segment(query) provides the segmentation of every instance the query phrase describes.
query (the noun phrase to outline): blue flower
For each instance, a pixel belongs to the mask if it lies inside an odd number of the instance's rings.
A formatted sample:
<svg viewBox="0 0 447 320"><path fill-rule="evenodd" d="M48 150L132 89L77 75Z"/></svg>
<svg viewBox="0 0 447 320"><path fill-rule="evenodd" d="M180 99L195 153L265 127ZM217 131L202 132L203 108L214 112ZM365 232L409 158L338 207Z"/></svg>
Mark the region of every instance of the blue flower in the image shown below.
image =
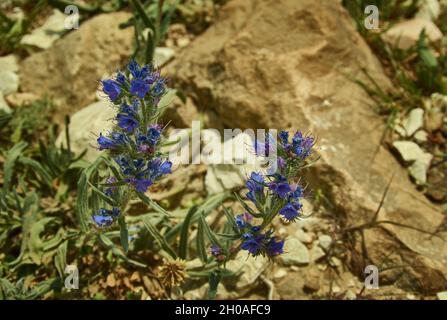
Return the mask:
<svg viewBox="0 0 447 320"><path fill-rule="evenodd" d="M284 244L284 240L282 240L276 241L276 237L272 237L268 243L266 247L266 252L268 256L272 257L283 253Z"/></svg>
<svg viewBox="0 0 447 320"><path fill-rule="evenodd" d="M142 99L144 98L149 91L150 89L150 85L145 82L144 80L140 79L133 79L131 80L130 93L133 95L135 95Z"/></svg>
<svg viewBox="0 0 447 320"><path fill-rule="evenodd" d="M127 114L121 113L117 115L118 126L124 130L125 130L128 132L133 132L135 129L139 124L139 123L134 117Z"/></svg>
<svg viewBox="0 0 447 320"><path fill-rule="evenodd" d="M160 78L154 86L153 91L154 95L159 96L163 94L165 90L165 80Z"/></svg>
<svg viewBox="0 0 447 320"><path fill-rule="evenodd" d="M282 217L288 221L294 221L300 214L299 210L303 207L302 206L300 203L294 202L296 203L287 203L279 212L279 213Z"/></svg>
<svg viewBox="0 0 447 320"><path fill-rule="evenodd" d="M119 83L114 80L110 79L106 80L103 80L102 82L103 88L103 92L108 95L111 100L114 101L118 98L121 92L121 88Z"/></svg>
<svg viewBox="0 0 447 320"><path fill-rule="evenodd" d="M114 149L117 145L114 140L111 139L102 135L102 133L100 133L100 135L98 139L97 138L97 142L99 146L99 150L110 149Z"/></svg>
<svg viewBox="0 0 447 320"><path fill-rule="evenodd" d="M153 181L149 179L136 179L132 181L132 183L137 191L143 193L145 193L149 187L153 184Z"/></svg>
<svg viewBox="0 0 447 320"><path fill-rule="evenodd" d="M244 241L241 245L241 249L246 250L253 255L257 255L262 252L263 248L264 248L263 243L264 239L264 235L258 235L260 236L252 237Z"/></svg>
<svg viewBox="0 0 447 320"><path fill-rule="evenodd" d="M236 225L237 223L238 228L242 229L246 227L246 225L247 225L243 214L239 214L241 215L237 215L235 219Z"/></svg>
<svg viewBox="0 0 447 320"><path fill-rule="evenodd" d="M122 72L118 71L116 79L117 82L122 85L125 84L126 80L126 78L124 74Z"/></svg>
<svg viewBox="0 0 447 320"><path fill-rule="evenodd" d="M93 215L92 218L94 222L97 226L101 228L106 227L112 225L113 221L114 221L112 217L110 216L97 215Z"/></svg>
<svg viewBox="0 0 447 320"><path fill-rule="evenodd" d="M264 187L264 178L261 173L252 172L250 177L247 181L246 183L246 187L251 191L255 192L259 192L263 191Z"/></svg>
<svg viewBox="0 0 447 320"><path fill-rule="evenodd" d="M275 182L271 182L273 183L269 183L269 188L277 195L281 198L284 199L291 190L291 189L290 185L286 182L281 182L277 183Z"/></svg>

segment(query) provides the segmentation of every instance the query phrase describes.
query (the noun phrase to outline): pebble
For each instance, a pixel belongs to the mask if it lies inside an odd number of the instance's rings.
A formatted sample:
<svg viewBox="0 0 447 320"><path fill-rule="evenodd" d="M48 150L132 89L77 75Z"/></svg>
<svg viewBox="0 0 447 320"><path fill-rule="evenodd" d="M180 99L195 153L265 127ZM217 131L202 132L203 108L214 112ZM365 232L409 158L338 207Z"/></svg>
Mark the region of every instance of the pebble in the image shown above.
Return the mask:
<svg viewBox="0 0 447 320"><path fill-rule="evenodd" d="M284 253L280 257L284 265L293 265L302 266L306 265L310 263L310 259L309 252L305 245L298 240L298 239L293 237L286 240L284 247Z"/></svg>
<svg viewBox="0 0 447 320"><path fill-rule="evenodd" d="M328 251L332 243L332 238L329 236L324 234L319 236L318 240L320 247L326 251Z"/></svg>

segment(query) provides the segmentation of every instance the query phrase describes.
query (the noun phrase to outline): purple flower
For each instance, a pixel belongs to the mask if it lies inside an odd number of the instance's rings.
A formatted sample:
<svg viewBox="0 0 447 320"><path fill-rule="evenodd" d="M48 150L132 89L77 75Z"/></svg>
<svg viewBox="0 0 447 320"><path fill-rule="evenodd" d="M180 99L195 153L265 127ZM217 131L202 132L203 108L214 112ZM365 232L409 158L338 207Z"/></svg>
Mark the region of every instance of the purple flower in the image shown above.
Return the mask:
<svg viewBox="0 0 447 320"><path fill-rule="evenodd" d="M138 125L139 124L137 120L133 117L127 114L121 113L117 115L118 126L124 130L125 130L128 132L133 132Z"/></svg>
<svg viewBox="0 0 447 320"><path fill-rule="evenodd" d="M245 218L243 214L239 214L241 215L237 215L235 219L236 225L237 223L238 228L242 229L246 227L246 222Z"/></svg>
<svg viewBox="0 0 447 320"><path fill-rule="evenodd" d="M121 88L119 83L114 80L110 79L106 80L103 80L102 82L103 88L103 92L108 95L109 98L113 101L115 101L119 96L121 92Z"/></svg>
<svg viewBox="0 0 447 320"><path fill-rule="evenodd" d="M246 187L251 191L255 192L259 192L263 191L264 187L264 178L261 173L252 172L250 177L247 181L246 183Z"/></svg>
<svg viewBox="0 0 447 320"><path fill-rule="evenodd" d="M299 215L299 210L301 209L302 205L299 203L287 203L278 213L288 221L292 221L296 219Z"/></svg>
<svg viewBox="0 0 447 320"><path fill-rule="evenodd" d="M263 249L263 247L264 235L259 235L255 237L251 237L243 242L241 246L241 249L246 250L253 255L256 255L260 253Z"/></svg>
<svg viewBox="0 0 447 320"><path fill-rule="evenodd" d="M118 145L113 140L109 138L102 135L102 133L100 133L100 135L98 139L97 138L97 142L99 146L99 150L109 149L113 149Z"/></svg>
<svg viewBox="0 0 447 320"><path fill-rule="evenodd" d="M268 243L266 247L266 252L268 256L272 257L283 253L284 244L284 240L282 240L276 241L276 237L272 237Z"/></svg>
<svg viewBox="0 0 447 320"><path fill-rule="evenodd" d="M92 218L94 222L97 226L101 228L109 226L113 223L113 218L110 216L97 215L93 215Z"/></svg>
<svg viewBox="0 0 447 320"><path fill-rule="evenodd" d="M150 85L145 82L144 80L140 79L132 79L131 82L130 89L130 93L133 95L135 95L142 99L143 99L150 89Z"/></svg>
<svg viewBox="0 0 447 320"><path fill-rule="evenodd" d="M152 180L146 179L134 179L132 182L133 185L138 192L145 193L149 187L153 184Z"/></svg>
<svg viewBox="0 0 447 320"><path fill-rule="evenodd" d="M272 182L268 184L270 189L271 190L282 199L286 198L287 194L291 191L291 189L290 185L286 182L282 182L276 183L277 182Z"/></svg>

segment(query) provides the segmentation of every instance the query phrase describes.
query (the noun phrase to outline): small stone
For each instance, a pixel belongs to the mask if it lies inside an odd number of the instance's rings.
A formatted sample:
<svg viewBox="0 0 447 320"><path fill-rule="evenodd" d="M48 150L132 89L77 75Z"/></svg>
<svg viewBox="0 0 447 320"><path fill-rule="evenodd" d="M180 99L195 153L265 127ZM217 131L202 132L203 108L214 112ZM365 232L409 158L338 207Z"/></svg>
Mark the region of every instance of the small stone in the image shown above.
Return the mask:
<svg viewBox="0 0 447 320"><path fill-rule="evenodd" d="M319 278L314 276L310 276L308 277L307 278L305 285L304 283L303 290L307 293L311 293L316 292L320 289Z"/></svg>
<svg viewBox="0 0 447 320"><path fill-rule="evenodd" d="M53 13L41 27L37 28L30 33L22 37L21 42L22 45L27 45L35 47L42 49L46 49L50 48L55 41L60 38L63 32L66 31L65 26L65 21L67 16L58 10L54 9Z"/></svg>
<svg viewBox="0 0 447 320"><path fill-rule="evenodd" d="M0 57L0 70L3 71L10 71L16 73L19 69L18 63L17 62L17 58L15 55L11 54L6 56Z"/></svg>
<svg viewBox="0 0 447 320"><path fill-rule="evenodd" d="M422 130L418 130L414 135L414 139L418 142L420 143L427 142L428 138L428 133Z"/></svg>
<svg viewBox="0 0 447 320"><path fill-rule="evenodd" d="M444 115L441 109L435 108L431 108L427 113L426 121L425 123L425 127L427 131L432 132L439 130L442 127Z"/></svg>
<svg viewBox="0 0 447 320"><path fill-rule="evenodd" d="M318 239L320 247L326 251L328 251L332 243L332 238L330 236L326 235L320 235Z"/></svg>
<svg viewBox="0 0 447 320"><path fill-rule="evenodd" d="M256 257L249 256L247 259L247 252L241 251L237 254L236 258L228 262L226 266L228 270L230 270L236 273L241 273L237 280L235 284L237 290L241 290L247 288L255 282L268 266L269 262L268 258L260 256Z"/></svg>
<svg viewBox="0 0 447 320"><path fill-rule="evenodd" d="M284 265L294 265L301 266L309 264L310 260L309 252L305 245L300 242L297 238L291 238L286 240L284 247L284 253L280 257Z"/></svg>
<svg viewBox="0 0 447 320"><path fill-rule="evenodd" d="M17 74L15 72L11 71L0 71L0 92L1 92L5 95L7 95L13 93L17 91L19 86L19 78Z"/></svg>
<svg viewBox="0 0 447 320"><path fill-rule="evenodd" d="M438 292L437 295L438 300L447 300L447 291L443 291L445 292Z"/></svg>
<svg viewBox="0 0 447 320"><path fill-rule="evenodd" d="M423 156L424 152L416 143L409 141L396 141L393 143L393 147L398 151L402 158L405 162L411 162L415 161Z"/></svg>
<svg viewBox="0 0 447 320"><path fill-rule="evenodd" d="M432 21L437 20L441 13L441 8L440 4L438 0L421 0L423 1L419 1L419 9L415 16L423 19Z"/></svg>
<svg viewBox="0 0 447 320"><path fill-rule="evenodd" d="M419 18L415 18L410 20L404 21L396 24L385 32L382 36L383 40L392 46L397 45L397 47L404 50L409 48L416 44L419 38L420 33L425 29L426 34L428 39L433 42L442 39L443 36L442 33L436 25L431 21Z"/></svg>
<svg viewBox="0 0 447 320"><path fill-rule="evenodd" d="M416 108L412 110L411 110L409 114L404 120L402 123L402 125L406 133L406 136L411 136L418 130L423 127L424 111L422 108Z"/></svg>
<svg viewBox="0 0 447 320"><path fill-rule="evenodd" d="M310 251L310 254L312 262L316 262L325 256L326 254L320 246L316 245L314 245Z"/></svg>
<svg viewBox="0 0 447 320"><path fill-rule="evenodd" d="M11 112L11 109L5 100L3 96L3 93L0 92L0 111L2 111L8 114L12 113Z"/></svg>
<svg viewBox="0 0 447 320"><path fill-rule="evenodd" d="M161 67L171 60L172 60L175 55L175 51L173 49L166 47L157 47L154 54L154 62L155 66L160 67Z"/></svg>
<svg viewBox="0 0 447 320"><path fill-rule="evenodd" d="M190 39L187 37L182 37L177 40L177 45L181 48L185 47L190 43Z"/></svg>
<svg viewBox="0 0 447 320"><path fill-rule="evenodd" d="M279 268L278 271L277 269L273 275L273 278L276 279L280 279L284 277L288 274L287 269L283 268Z"/></svg>
<svg viewBox="0 0 447 320"><path fill-rule="evenodd" d="M357 298L356 294L352 291L351 290L347 290L344 297L347 300L355 300Z"/></svg>
<svg viewBox="0 0 447 320"><path fill-rule="evenodd" d="M433 93L430 98L431 106L432 104L433 109L444 110L446 110L447 108L447 95L443 95L439 93Z"/></svg>
<svg viewBox="0 0 447 320"><path fill-rule="evenodd" d="M427 181L427 172L430 166L433 157L434 156L429 153L425 153L415 161L409 168L410 175L415 179L418 184L425 184Z"/></svg>
<svg viewBox="0 0 447 320"><path fill-rule="evenodd" d="M20 107L24 105L28 105L35 101L36 101L40 98L34 94L30 93L15 92L5 97L6 100L11 107L16 108Z"/></svg>
<svg viewBox="0 0 447 320"><path fill-rule="evenodd" d="M307 233L301 229L299 229L295 232L294 236L301 242L305 244L309 244L313 242L312 236L311 236Z"/></svg>

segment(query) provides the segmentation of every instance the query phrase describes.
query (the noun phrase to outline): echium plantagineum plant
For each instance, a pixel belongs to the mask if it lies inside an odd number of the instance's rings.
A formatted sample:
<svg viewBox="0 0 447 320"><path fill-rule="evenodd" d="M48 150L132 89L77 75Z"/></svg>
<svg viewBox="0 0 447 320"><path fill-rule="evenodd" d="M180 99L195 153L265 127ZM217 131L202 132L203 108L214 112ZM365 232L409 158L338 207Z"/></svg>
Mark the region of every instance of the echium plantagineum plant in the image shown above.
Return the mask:
<svg viewBox="0 0 447 320"><path fill-rule="evenodd" d="M235 194L243 209L240 214L235 215L228 209L224 207L227 223L219 232L211 230L204 217L211 211L200 206L193 206L183 220L179 222L179 228L173 228L162 234L153 226L145 223L146 227L170 258L163 265L160 272L162 280L169 287L180 285L187 275L194 277L210 277L210 297L214 296L221 277L226 274L225 263L234 258L240 250L248 251L249 255L274 257L284 252L284 240L274 235L272 223L278 216L286 222L293 222L303 217L303 205L304 187L300 184L299 175L301 170L310 163L315 141L312 136L296 132L290 137L288 132L281 131L277 139L268 134L264 142L256 141L254 148L257 156L266 157L275 164L263 172L252 172L246 182L247 191L245 200ZM117 220L122 231L127 230L124 216L130 199L137 196L157 211L170 215L145 194L151 186L172 170L172 164L160 150L166 141L163 134L163 126L158 122L161 110L164 104L160 103L167 91L166 80L150 65L140 66L133 60L124 72L118 72L114 78L102 81L103 89L116 110L113 127L107 132L101 133L97 140L97 149L106 151L114 162L107 164L114 174L105 180L100 189L92 185L93 190L100 194L106 205L92 213L92 223L100 230L110 228ZM188 258L188 250L193 248L203 264L198 267L187 268L184 260ZM195 246L190 240L189 225L198 221ZM171 247L172 241L176 239L173 235L181 228L177 252ZM123 246L127 247L127 232L121 232ZM209 243L208 251L205 243Z"/></svg>
<svg viewBox="0 0 447 320"><path fill-rule="evenodd" d="M274 139L272 135L267 135L266 142L256 142L254 147L256 154L263 157L270 155L275 148L277 154L273 158L274 164L263 173L259 172L252 172L246 183L247 191L245 200L237 197L245 211L235 216L225 209L227 217L234 233L221 235L235 241L229 245L213 244L211 248L211 253L217 261L223 264L237 252L241 249L246 251L253 256L263 256L274 257L284 252L284 241L276 237L272 228L272 221L279 216L284 222L294 222L299 219L303 218L303 207L302 200L304 196L304 186L300 184L299 172L310 163L309 157L314 153L315 138L310 135L304 135L298 131L290 138L288 131L280 131L278 140Z"/></svg>
<svg viewBox="0 0 447 320"><path fill-rule="evenodd" d="M172 163L164 158L160 150L163 134L163 127L158 121L160 113L158 106L160 100L166 91L166 79L161 76L159 71L148 65L140 66L134 61L130 61L125 72L119 71L114 78L102 81L103 91L108 97L116 110L116 116L111 130L100 134L97 140L99 150L106 150L118 166L119 171L115 170L115 175L108 178L105 184L104 195L110 199L111 208L101 208L93 214L92 218L97 227L102 228L110 226L120 217L129 199L135 194L143 197L148 188L165 175L171 173Z"/></svg>

